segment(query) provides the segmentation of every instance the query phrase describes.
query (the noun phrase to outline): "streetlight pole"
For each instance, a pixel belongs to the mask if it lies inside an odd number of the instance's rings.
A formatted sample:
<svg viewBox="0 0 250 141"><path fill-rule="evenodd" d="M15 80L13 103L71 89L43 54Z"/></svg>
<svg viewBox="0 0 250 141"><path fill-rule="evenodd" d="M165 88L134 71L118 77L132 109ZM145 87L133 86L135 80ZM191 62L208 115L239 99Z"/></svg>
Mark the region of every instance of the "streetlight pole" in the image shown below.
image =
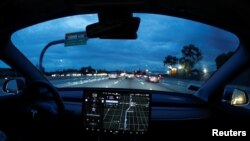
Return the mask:
<svg viewBox="0 0 250 141"><path fill-rule="evenodd" d="M44 69L42 64L44 55L48 48L52 46L57 44L61 44L65 42L65 40L63 39L61 40L59 40L53 41L47 44L43 49L40 55L39 60L39 70L42 72L44 72Z"/></svg>

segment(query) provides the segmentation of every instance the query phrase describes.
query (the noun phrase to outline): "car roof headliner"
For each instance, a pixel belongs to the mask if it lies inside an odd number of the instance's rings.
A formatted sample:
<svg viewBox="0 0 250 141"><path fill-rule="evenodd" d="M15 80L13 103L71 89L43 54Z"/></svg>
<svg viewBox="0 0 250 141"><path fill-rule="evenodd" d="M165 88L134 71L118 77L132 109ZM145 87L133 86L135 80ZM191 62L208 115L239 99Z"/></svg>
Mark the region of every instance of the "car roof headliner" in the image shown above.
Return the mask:
<svg viewBox="0 0 250 141"><path fill-rule="evenodd" d="M205 23L225 29L235 33L241 36L247 36L250 32L250 21L246 19L250 16L250 6L248 0L241 0L239 1L233 0L166 0L96 0L1 0L0 5L0 24L1 26L0 35L8 34L9 35L13 32L17 30L34 24L53 19L66 16L79 14L92 13L96 13L102 10L121 9L129 11L137 12L156 13L170 15L189 19L194 20Z"/></svg>

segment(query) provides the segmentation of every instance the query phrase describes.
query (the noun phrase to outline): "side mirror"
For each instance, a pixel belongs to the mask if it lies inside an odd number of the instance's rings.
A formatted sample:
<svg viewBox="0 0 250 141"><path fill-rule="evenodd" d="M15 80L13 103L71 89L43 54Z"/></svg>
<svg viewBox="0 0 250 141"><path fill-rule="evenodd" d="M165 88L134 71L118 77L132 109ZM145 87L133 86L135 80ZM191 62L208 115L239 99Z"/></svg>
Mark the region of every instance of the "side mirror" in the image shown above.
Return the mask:
<svg viewBox="0 0 250 141"><path fill-rule="evenodd" d="M225 89L222 101L223 102L227 103L233 106L241 106L245 105L249 103L248 94L246 91L236 88L229 88Z"/></svg>
<svg viewBox="0 0 250 141"><path fill-rule="evenodd" d="M23 79L10 79L6 80L3 84L2 89L5 93L10 94L19 94L24 88L25 83Z"/></svg>
<svg viewBox="0 0 250 141"><path fill-rule="evenodd" d="M242 90L238 89L234 89L233 93L232 94L231 101L231 105L238 106L247 104L249 100L248 101L248 96L246 92Z"/></svg>

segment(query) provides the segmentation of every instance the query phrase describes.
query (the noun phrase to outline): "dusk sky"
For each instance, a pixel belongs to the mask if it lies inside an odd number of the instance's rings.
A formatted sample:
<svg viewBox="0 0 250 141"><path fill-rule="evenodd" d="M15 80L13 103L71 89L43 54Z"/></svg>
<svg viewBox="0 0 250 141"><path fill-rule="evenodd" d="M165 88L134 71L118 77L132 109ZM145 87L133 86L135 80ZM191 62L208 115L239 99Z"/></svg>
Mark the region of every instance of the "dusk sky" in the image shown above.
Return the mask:
<svg viewBox="0 0 250 141"><path fill-rule="evenodd" d="M50 71L55 70L59 70L71 68L78 69L82 67L91 66L96 69L117 70L117 69L130 71L138 69L145 69L162 71L166 71L166 67L162 64L164 59L167 55L174 55L180 58L182 46L193 44L201 49L203 56L203 60L195 67L204 67L211 71L215 69L215 58L220 54L235 50L238 46L239 42L236 36L228 32L210 26L187 20L167 16L148 14L134 14L135 17L140 17L141 21L138 33L138 40L116 40L90 39L87 41L87 45L76 46L72 47L64 47L63 44L52 47L46 51L43 64L46 70ZM87 25L97 22L97 15L80 15L76 16L68 17L46 22L32 26L16 32L12 36L12 41L23 54L30 59L33 64L37 65L38 63L40 53L45 45L50 42L56 40L64 39L66 33L84 31Z"/></svg>

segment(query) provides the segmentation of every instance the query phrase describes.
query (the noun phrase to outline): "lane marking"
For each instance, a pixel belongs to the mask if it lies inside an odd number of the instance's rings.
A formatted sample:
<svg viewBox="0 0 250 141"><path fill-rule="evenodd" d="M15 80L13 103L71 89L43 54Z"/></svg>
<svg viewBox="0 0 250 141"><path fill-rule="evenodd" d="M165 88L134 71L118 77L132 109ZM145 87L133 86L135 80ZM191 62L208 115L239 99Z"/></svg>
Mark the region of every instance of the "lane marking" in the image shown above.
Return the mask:
<svg viewBox="0 0 250 141"><path fill-rule="evenodd" d="M120 82L118 81L114 82L115 85Z"/></svg>
<svg viewBox="0 0 250 141"><path fill-rule="evenodd" d="M148 89L151 90L152 90L152 88Z"/></svg>
<svg viewBox="0 0 250 141"><path fill-rule="evenodd" d="M164 83L161 84L169 85L170 84Z"/></svg>
<svg viewBox="0 0 250 141"><path fill-rule="evenodd" d="M145 84L143 82L139 82L143 85Z"/></svg>
<svg viewBox="0 0 250 141"><path fill-rule="evenodd" d="M62 80L62 82L64 83L59 82L58 81L56 85L56 83L52 81L52 85L53 84L58 87L66 87L76 85L82 84L80 85L92 82L101 81L109 79L107 78L101 78L87 79L88 78L81 80L80 78L78 81L74 81L72 78L73 82L68 80L67 82L63 82L64 81L66 80Z"/></svg>

